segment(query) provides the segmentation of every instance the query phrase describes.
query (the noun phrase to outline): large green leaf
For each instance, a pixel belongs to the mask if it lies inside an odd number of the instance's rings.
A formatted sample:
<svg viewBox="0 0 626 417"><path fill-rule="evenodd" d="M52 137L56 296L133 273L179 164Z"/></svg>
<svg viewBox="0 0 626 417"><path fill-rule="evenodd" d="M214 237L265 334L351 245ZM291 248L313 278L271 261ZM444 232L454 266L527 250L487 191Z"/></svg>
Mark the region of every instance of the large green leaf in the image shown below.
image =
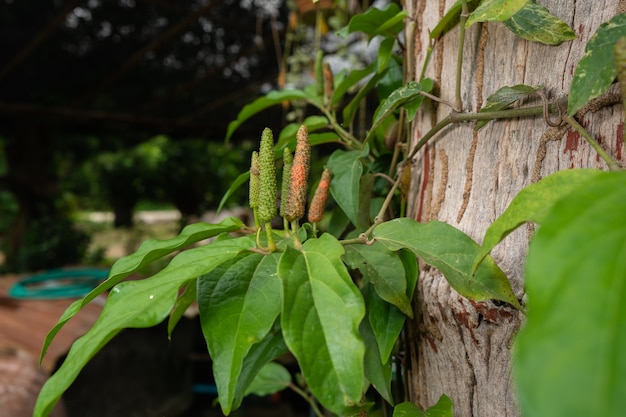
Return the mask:
<svg viewBox="0 0 626 417"><path fill-rule="evenodd" d="M425 262L441 271L452 287L460 294L468 298L478 301L493 299L504 301L521 310L521 306L513 293L509 282L507 278L491 257L487 257L481 264L474 276L470 274L473 262L481 247L464 233L450 225L446 223L435 221L423 224L407 218L400 218L383 223L375 228L373 234L374 238L392 250L397 250L403 248L410 250L418 256Z"/></svg>
<svg viewBox="0 0 626 417"><path fill-rule="evenodd" d="M513 199L505 211L491 224L487 230L480 249L473 263L472 273L476 271L479 264L491 250L515 229L527 222L543 223L545 216L556 202L586 181L600 175L602 171L590 169L571 169L557 172L521 190Z"/></svg>
<svg viewBox="0 0 626 417"><path fill-rule="evenodd" d="M279 254L264 256L260 254L244 253L238 257L223 263L207 274L198 279L198 303L202 328L213 363L213 371L223 412L229 414L234 401L237 383L244 361L252 346L265 338L279 314L281 305L281 284L276 274Z"/></svg>
<svg viewBox="0 0 626 417"><path fill-rule="evenodd" d="M119 259L115 262L110 271L108 279L102 283L83 298L74 302L67 308L58 322L47 335L42 348L41 359L45 354L48 347L60 329L83 307L94 299L120 282L131 274L140 270L151 262L193 244L208 238L216 236L222 233L238 231L245 225L237 218L228 218L217 224L197 223L185 227L177 237L164 240L148 240L143 242L135 253L129 255Z"/></svg>
<svg viewBox="0 0 626 417"><path fill-rule="evenodd" d="M616 417L625 415L626 402L626 172L604 173L585 183L555 204L531 241L526 270L526 287L528 295L528 313L526 325L521 329L514 346L514 374L517 381L521 407L525 416L577 417L590 416Z"/></svg>
<svg viewBox="0 0 626 417"><path fill-rule="evenodd" d="M359 198L360 180L363 169L361 158L366 157L369 151L367 147L362 150L350 151L336 150L329 158L327 166L333 174L333 178L330 184L330 191L333 198L346 215L355 226L360 226L359 211Z"/></svg>
<svg viewBox="0 0 626 417"><path fill-rule="evenodd" d="M298 361L309 388L322 405L333 412L340 414L361 401L364 376L363 361L365 348L358 327L365 314L365 308L362 296L352 281L341 259L344 252L343 246L330 234L323 234L320 238L306 240L301 251L287 247L280 260L278 272L283 284L283 307L281 321L285 342Z"/></svg>
<svg viewBox="0 0 626 417"><path fill-rule="evenodd" d="M188 250L176 256L167 267L150 278L119 283L112 289L99 318L90 330L73 344L62 366L46 383L39 394L33 413L33 417L43 417L48 415L65 390L69 387L87 362L109 341L124 328L134 328L154 326L164 320L171 311L177 299L179 288L190 280L204 274L243 251L254 247L254 239L247 237L228 239Z"/></svg>
<svg viewBox="0 0 626 417"><path fill-rule="evenodd" d="M550 45L558 45L565 41L571 40L576 38L575 32L563 21L553 15L544 7L538 4L533 0L529 0L527 4L510 18L503 22L513 33L525 39Z"/></svg>
<svg viewBox="0 0 626 417"><path fill-rule="evenodd" d="M244 106L237 116L236 120L232 121L228 124L226 136L225 140L228 141L236 129L247 120L257 114L269 107L280 104L285 101L296 100L306 100L312 97L303 90L293 90L277 90L269 92L266 96L260 97L248 105Z"/></svg>
<svg viewBox="0 0 626 417"><path fill-rule="evenodd" d="M193 279L182 286L182 293L179 294L174 307L171 312L168 321L168 337L171 337L174 329L180 320L185 314L188 309L197 299L197 279Z"/></svg>
<svg viewBox="0 0 626 417"><path fill-rule="evenodd" d="M478 6L466 21L466 28L477 22L494 21L503 21L509 19L525 6L529 0L482 0Z"/></svg>
<svg viewBox="0 0 626 417"><path fill-rule="evenodd" d="M568 101L568 114L573 115L590 101L606 92L613 82L617 74L614 53L614 46L618 39L626 36L626 14L621 13L616 15L609 21L601 25L586 45L585 54L578 63L575 69Z"/></svg>
<svg viewBox="0 0 626 417"><path fill-rule="evenodd" d="M488 97L486 105L482 108L481 108L479 112L488 112L502 110L508 107L515 102L526 97L540 89L542 87L533 87L523 84L519 84L510 87L506 86L502 87ZM490 121L483 120L476 123L476 129L479 129Z"/></svg>
<svg viewBox="0 0 626 417"><path fill-rule="evenodd" d="M407 286L403 264L399 257L397 252L388 249L380 243L376 242L371 245L350 245L346 247L346 253L344 257L344 261L350 268L359 270L367 282L373 285L379 296L388 303L394 305L409 317L413 317L413 314L409 298L407 296Z"/></svg>

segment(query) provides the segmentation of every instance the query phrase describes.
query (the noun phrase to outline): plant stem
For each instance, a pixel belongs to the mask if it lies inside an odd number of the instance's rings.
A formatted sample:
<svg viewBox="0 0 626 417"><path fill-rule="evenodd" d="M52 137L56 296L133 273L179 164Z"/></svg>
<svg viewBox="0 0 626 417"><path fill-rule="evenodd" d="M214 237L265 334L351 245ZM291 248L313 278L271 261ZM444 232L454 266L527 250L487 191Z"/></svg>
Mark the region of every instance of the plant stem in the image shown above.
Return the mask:
<svg viewBox="0 0 626 417"><path fill-rule="evenodd" d="M564 114L562 117L564 121L577 131L589 144L606 163L611 171L617 171L621 169L618 163L609 155L606 152L596 140L571 116Z"/></svg>
<svg viewBox="0 0 626 417"><path fill-rule="evenodd" d="M463 105L461 97L461 80L462 76L463 54L465 35L465 24L469 14L466 0L461 0L461 4L462 8L460 17L459 28L459 44L457 56L456 81L455 86L455 107L460 110L463 108Z"/></svg>
<svg viewBox="0 0 626 417"><path fill-rule="evenodd" d="M320 417L324 417L324 415L319 408L316 403L313 397L309 395L303 390L298 387L292 383L289 383L288 387L307 401L313 410L316 416Z"/></svg>
<svg viewBox="0 0 626 417"><path fill-rule="evenodd" d="M436 124L431 130L427 132L413 148L409 154L408 159L412 158L432 137L449 124L454 123L484 120L489 120L509 118L524 117L542 115L544 110L543 106L534 106L530 107L473 113L461 113L453 112L448 116ZM549 112L558 112L558 106L554 104L549 106ZM566 98L561 100L568 100Z"/></svg>
<svg viewBox="0 0 626 417"><path fill-rule="evenodd" d="M267 248L270 253L272 253L276 251L276 245L273 237L271 224L272 223L269 222L265 223L266 232L268 243L268 248Z"/></svg>

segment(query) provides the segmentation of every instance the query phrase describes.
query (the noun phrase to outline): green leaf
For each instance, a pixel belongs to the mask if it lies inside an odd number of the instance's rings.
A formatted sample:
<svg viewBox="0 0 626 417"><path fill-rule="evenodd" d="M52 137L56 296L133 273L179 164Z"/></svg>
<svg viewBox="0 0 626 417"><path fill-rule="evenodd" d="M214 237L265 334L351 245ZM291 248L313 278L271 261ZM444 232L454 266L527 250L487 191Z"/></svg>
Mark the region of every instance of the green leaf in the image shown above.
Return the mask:
<svg viewBox="0 0 626 417"><path fill-rule="evenodd" d="M538 4L533 0L529 0L527 4L519 11L510 18L503 22L505 26L518 36L530 41L543 43L549 45L558 45L565 41L576 39L576 34L566 23L553 15L544 7Z"/></svg>
<svg viewBox="0 0 626 417"><path fill-rule="evenodd" d="M487 104L478 112L488 112L501 110L505 109L515 102L524 98L525 98L542 88L540 87L532 87L527 85L519 84L511 87L507 86L501 88L487 98ZM489 122L487 121L478 121L476 125L476 129L479 129Z"/></svg>
<svg viewBox="0 0 626 417"><path fill-rule="evenodd" d="M487 230L480 249L473 263L472 272L475 272L480 263L498 243L520 226L528 222L543 223L548 212L557 201L570 193L586 181L600 175L603 171L590 169L571 169L557 172L541 180L522 189L513 199L505 211L491 224Z"/></svg>
<svg viewBox="0 0 626 417"><path fill-rule="evenodd" d="M248 388L265 364L283 355L287 352L287 348L284 342L278 319L272 331L260 342L253 345L244 360L241 372L238 379L232 409L238 409L243 399L247 393Z"/></svg>
<svg viewBox="0 0 626 417"><path fill-rule="evenodd" d="M393 52L393 48L395 44L395 38L385 38L381 43L378 49L377 58L377 71L380 72L386 68L391 58Z"/></svg>
<svg viewBox="0 0 626 417"><path fill-rule="evenodd" d="M383 300L377 291L366 291L367 285L361 290L364 292L367 305L367 310L368 320L371 325L371 328L376 338L381 363L388 363L397 340L402 330L406 317L397 307ZM404 269L401 273L406 284L406 297L411 300L416 286L418 273L417 260L412 252L405 250L400 250L399 255ZM412 309L410 316L413 316Z"/></svg>
<svg viewBox="0 0 626 417"><path fill-rule="evenodd" d="M401 106L407 110L407 120L414 120L415 116L425 97L422 93L414 100L412 100ZM422 92L430 92L434 85L434 81L429 78L423 78L420 83Z"/></svg>
<svg viewBox="0 0 626 417"><path fill-rule="evenodd" d="M392 417L425 417L424 411L423 411L416 405L410 402L402 402L404 403L397 404L394 408Z"/></svg>
<svg viewBox="0 0 626 417"><path fill-rule="evenodd" d="M480 249L479 245L463 232L446 223L435 221L423 224L407 218L400 218L383 223L375 228L373 234L374 238L392 250L397 250L403 248L410 250L418 256L425 262L441 271L452 287L461 295L476 301L491 299L504 301L521 310L521 306L513 293L507 278L490 256L484 259L474 277L470 274L473 261Z"/></svg>
<svg viewBox="0 0 626 417"><path fill-rule="evenodd" d="M266 396L281 391L289 386L291 382L291 376L288 370L283 366L275 362L271 362L262 367L248 388L245 394L253 394L259 396Z"/></svg>
<svg viewBox="0 0 626 417"><path fill-rule="evenodd" d="M45 354L48 347L60 329L83 307L94 299L120 282L131 274L140 270L150 263L156 260L190 245L211 237L224 233L238 231L245 225L237 218L227 218L218 224L196 223L186 227L174 238L163 240L148 240L143 242L135 253L118 259L111 268L108 279L104 281L82 299L75 301L67 308L58 322L47 335L42 348L41 359Z"/></svg>
<svg viewBox="0 0 626 417"><path fill-rule="evenodd" d="M466 28L477 22L494 21L504 21L510 18L525 6L529 0L483 0L469 17L466 22Z"/></svg>
<svg viewBox="0 0 626 417"><path fill-rule="evenodd" d="M426 417L453 417L453 404L450 398L446 395L442 394L440 398L436 404L428 408L425 413Z"/></svg>
<svg viewBox="0 0 626 417"><path fill-rule="evenodd" d="M335 77L335 87L332 98L332 104L335 105L339 104L345 97L348 92L363 79L377 72L376 63L371 63L367 68L350 71L345 77ZM340 75L344 73L343 71Z"/></svg>
<svg viewBox="0 0 626 417"><path fill-rule="evenodd" d="M333 174L333 178L330 184L330 191L333 198L346 215L355 226L360 226L359 217L359 191L360 179L363 169L361 159L367 156L369 151L367 147L362 150L350 151L336 150L329 158L327 166Z"/></svg>
<svg viewBox="0 0 626 417"><path fill-rule="evenodd" d="M626 36L626 14L620 13L607 22L602 24L586 45L585 54L578 63L575 69L568 102L568 114L572 115L593 99L605 93L613 82L617 74L614 55L614 46L618 39Z"/></svg>
<svg viewBox="0 0 626 417"><path fill-rule="evenodd" d="M202 328L213 363L213 372L218 390L219 400L224 414L229 414L234 401L237 382L243 367L244 360L253 345L263 340L270 331L274 322L280 313L281 297L281 284L276 274L279 256L275 254L265 256L258 254L247 253L222 264L198 279L198 301Z"/></svg>
<svg viewBox="0 0 626 417"><path fill-rule="evenodd" d="M397 405L394 409L393 417L453 417L453 404L449 397L443 394L435 405L429 408L424 412L414 404L409 402L405 402Z"/></svg>
<svg viewBox="0 0 626 417"><path fill-rule="evenodd" d="M459 23L462 8L462 4L461 0L457 0L450 8L443 17L435 26L429 33L430 39L436 39L446 33L454 27ZM468 11L471 12L473 11L478 3L474 0L467 0L466 3L468 7Z"/></svg>
<svg viewBox="0 0 626 417"><path fill-rule="evenodd" d="M363 360L365 348L359 332L359 325L365 314L364 302L341 260L344 250L342 245L330 234L323 234L320 238L306 240L301 251L287 247L280 260L278 272L283 284L283 306L281 321L285 342L297 359L309 387L316 398L324 407L339 414L352 406L358 405L361 399L364 376Z"/></svg>
<svg viewBox="0 0 626 417"><path fill-rule="evenodd" d="M292 151L295 149L296 139L296 134L300 126L304 125L307 127L309 134L309 139L312 146L319 144L311 141L311 133L329 126L329 120L324 116L308 116L302 123L290 123L281 130L280 134L275 146L275 157L278 159L282 159L283 153L283 149L288 146Z"/></svg>
<svg viewBox="0 0 626 417"><path fill-rule="evenodd" d="M304 100L311 99L311 96L304 91L300 90L275 90L270 92L265 96L258 98L253 102L243 107L236 119L228 124L225 141L228 142L235 130L251 117L268 108L286 101L295 100Z"/></svg>
<svg viewBox="0 0 626 417"><path fill-rule="evenodd" d="M528 312L526 325L521 329L514 345L513 364L523 414L528 417L542 416L561 417L603 416L610 417L622 416L626 407L626 297L626 173L622 171L601 174L577 188L554 205L531 241L526 268L526 287L528 295Z"/></svg>
<svg viewBox="0 0 626 417"><path fill-rule="evenodd" d="M246 171L238 176L231 184L220 201L219 206L218 204L217 212L220 212L223 207L228 200L237 190L240 186L248 182L250 175L249 171Z"/></svg>
<svg viewBox="0 0 626 417"><path fill-rule="evenodd" d="M406 293L406 280L404 274L404 267L396 252L391 251L381 244L377 242L371 245L350 245L346 247L346 253L344 257L344 261L350 268L359 270L365 280L374 286L375 290L382 299L395 306L408 316L413 317L411 305Z"/></svg>
<svg viewBox="0 0 626 417"><path fill-rule="evenodd" d="M171 337L174 329L189 307L195 302L197 297L196 284L197 279L193 279L183 285L184 290L178 297L168 320L168 337Z"/></svg>
<svg viewBox="0 0 626 417"><path fill-rule="evenodd" d="M206 273L241 252L254 246L254 240L249 237L224 240L185 251L176 256L162 271L147 279L128 281L116 285L112 290L98 320L87 333L75 341L61 367L49 378L39 394L33 413L33 417L39 417L48 415L65 390L70 386L81 370L92 357L122 329L129 328L151 327L163 321L171 311L177 298L180 287L190 280Z"/></svg>
<svg viewBox="0 0 626 417"><path fill-rule="evenodd" d="M367 94L375 88L378 84L381 79L385 76L387 72L387 67L380 72L376 72L359 90L352 100L344 107L343 111L344 123L348 125L352 124L354 117L359 109L363 100L366 98Z"/></svg>
<svg viewBox="0 0 626 417"><path fill-rule="evenodd" d="M400 107L417 99L422 96L420 92L424 91L420 83L412 81L392 92L384 102L383 101L375 113L373 120L372 126L365 140L366 143L378 126L382 121Z"/></svg>
<svg viewBox="0 0 626 417"><path fill-rule="evenodd" d="M369 321L363 320L360 326L360 333L362 336L366 347L364 359L364 374L367 379L381 396L390 404L394 404L393 396L391 391L392 373L392 360L381 361L381 356L376 337ZM366 285L364 297L368 297L367 293L372 292Z"/></svg>
<svg viewBox="0 0 626 417"><path fill-rule="evenodd" d="M387 37L395 37L404 29L403 20L408 14L401 10L397 4L391 3L383 10L373 7L371 7L363 13L355 15L350 21L348 25L348 33L361 32L366 33L371 40L375 35L383 34Z"/></svg>

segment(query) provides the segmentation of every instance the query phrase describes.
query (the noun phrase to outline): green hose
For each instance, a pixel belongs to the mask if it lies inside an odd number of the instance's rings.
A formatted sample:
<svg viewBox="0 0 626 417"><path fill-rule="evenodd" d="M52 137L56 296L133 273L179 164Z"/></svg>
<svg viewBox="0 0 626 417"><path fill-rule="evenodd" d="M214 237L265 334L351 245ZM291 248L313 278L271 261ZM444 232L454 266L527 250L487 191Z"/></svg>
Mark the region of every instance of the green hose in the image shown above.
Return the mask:
<svg viewBox="0 0 626 417"><path fill-rule="evenodd" d="M28 276L15 283L9 290L8 296L19 299L48 299L79 298L86 295L102 281L108 277L109 273L109 269L85 268L73 268L71 269L60 269L50 270L39 274Z"/></svg>

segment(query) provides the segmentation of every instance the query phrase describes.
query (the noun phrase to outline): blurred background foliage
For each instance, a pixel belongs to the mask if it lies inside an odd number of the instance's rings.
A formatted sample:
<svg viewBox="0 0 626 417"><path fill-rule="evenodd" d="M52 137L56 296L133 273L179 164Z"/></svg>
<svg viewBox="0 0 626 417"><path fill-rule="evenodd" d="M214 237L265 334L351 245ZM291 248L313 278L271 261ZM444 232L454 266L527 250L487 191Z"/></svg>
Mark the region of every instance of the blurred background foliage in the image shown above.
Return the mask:
<svg viewBox="0 0 626 417"><path fill-rule="evenodd" d="M339 0L196 0L181 2L166 0L34 0L30 1L0 0L0 48L6 58L0 65L0 251L4 257L0 267L8 271L39 270L85 262L89 238L90 230L77 220L83 211L112 211L116 228L131 228L138 206L180 211L180 227L216 207L231 182L248 168L249 156L264 126L279 131L286 123L302 121L308 109L286 105L268 109L245 124L227 145L223 140L227 125L244 105L271 90L312 84L315 48L323 49L334 70L362 68L376 57L376 46L357 36L341 37L335 32L349 21L350 16L369 7L369 1ZM228 201L230 206L244 205L248 194L243 188Z"/></svg>

